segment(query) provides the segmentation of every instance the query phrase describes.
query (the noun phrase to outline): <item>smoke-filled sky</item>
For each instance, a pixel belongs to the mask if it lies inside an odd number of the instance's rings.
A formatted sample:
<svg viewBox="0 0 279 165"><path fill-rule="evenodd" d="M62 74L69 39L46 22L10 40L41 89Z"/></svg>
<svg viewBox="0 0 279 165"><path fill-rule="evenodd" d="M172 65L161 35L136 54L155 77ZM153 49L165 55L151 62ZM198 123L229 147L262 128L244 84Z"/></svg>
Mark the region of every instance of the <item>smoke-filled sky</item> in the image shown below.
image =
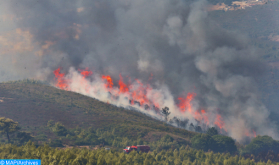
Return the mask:
<svg viewBox="0 0 279 165"><path fill-rule="evenodd" d="M245 129L254 130L259 134L267 134L277 138L274 125L268 121L269 112L261 102L255 80L265 72L267 66L259 59L260 53L257 49L249 45L249 39L245 34L235 31L229 31L220 27L210 19L206 10L207 2L202 0L192 3L181 0L62 0L46 0L42 1L32 0L10 0L0 2L0 81L14 80L25 78L35 78L49 81L53 80L53 71L59 67L65 72L69 72L69 68L82 69L87 67L95 73L110 75L117 80L120 73L124 77L138 78L144 82L149 83L155 88L166 86L173 97L186 96L188 92L196 92L195 105L196 109L205 109L209 113L221 114L227 126L228 134L240 141L244 141ZM151 73L153 76L150 82Z"/></svg>

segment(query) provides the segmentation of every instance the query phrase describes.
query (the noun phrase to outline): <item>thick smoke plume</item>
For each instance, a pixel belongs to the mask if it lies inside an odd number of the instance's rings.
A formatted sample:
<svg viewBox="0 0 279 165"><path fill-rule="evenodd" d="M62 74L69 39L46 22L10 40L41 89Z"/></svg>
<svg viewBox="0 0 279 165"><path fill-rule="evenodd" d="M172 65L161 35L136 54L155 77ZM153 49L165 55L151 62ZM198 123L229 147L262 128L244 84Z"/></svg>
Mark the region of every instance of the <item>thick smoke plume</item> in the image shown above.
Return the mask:
<svg viewBox="0 0 279 165"><path fill-rule="evenodd" d="M255 80L259 76L265 71L265 64L260 61L258 51L249 45L249 40L245 35L223 29L210 19L206 10L207 4L204 0L192 3L181 0L65 0L58 1L52 0L38 1L32 0L11 0L0 2L1 16L0 39L1 51L0 80L3 81L24 78L37 78L53 82L54 77L52 72L60 67L62 73L66 73L65 77L70 80L69 84L72 90L106 101L110 97L106 89L102 90L107 82L102 81L101 75L110 75L117 83L120 73L125 83L135 84L137 78L144 84L150 84L151 88L150 92L160 93L161 97L148 93L148 99L159 101L158 109L166 106L170 107L172 117L176 116L182 119L186 118L194 121L198 117L193 117L194 112L207 113L207 119L203 119L210 126L222 124L221 128L238 141L242 142L254 132L258 134L267 134L276 138L274 127L269 121L269 112L261 102ZM181 102L178 98L187 98L188 93L194 93L195 97L191 101L191 113L183 112L180 107ZM114 104L128 107L127 97L122 96L116 101L109 100ZM86 87L76 83L83 79L87 85L98 89L98 96L95 91L84 91ZM92 75L85 79L77 70L86 68L92 71Z"/></svg>

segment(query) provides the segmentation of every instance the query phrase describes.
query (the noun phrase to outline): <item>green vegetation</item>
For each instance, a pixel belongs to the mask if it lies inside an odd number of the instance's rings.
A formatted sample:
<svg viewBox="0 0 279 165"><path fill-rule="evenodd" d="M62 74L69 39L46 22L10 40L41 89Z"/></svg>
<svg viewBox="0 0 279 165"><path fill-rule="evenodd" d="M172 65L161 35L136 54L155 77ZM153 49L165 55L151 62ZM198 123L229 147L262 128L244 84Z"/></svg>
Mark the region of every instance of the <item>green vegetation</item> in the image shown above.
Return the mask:
<svg viewBox="0 0 279 165"><path fill-rule="evenodd" d="M24 131L18 131L21 129L18 124L18 122L16 122L11 119L3 117L0 117L0 134L6 136L9 144L10 143L12 142L12 143L20 145L24 144L30 140L33 140L33 136L29 133ZM3 138L2 141L3 143Z"/></svg>
<svg viewBox="0 0 279 165"><path fill-rule="evenodd" d="M8 141L9 143L10 141L10 134L11 134L20 130L20 127L19 127L17 122L15 122L11 119L3 117L1 117L0 120L0 134L6 134Z"/></svg>
<svg viewBox="0 0 279 165"><path fill-rule="evenodd" d="M0 159L41 159L42 164L77 165L98 165L115 164L128 165L132 164L157 165L165 164L184 165L212 164L225 165L233 165L237 164L242 165L253 165L274 164L270 160L266 163L260 162L256 163L250 159L246 159L241 156L231 156L230 154L220 153L215 154L212 152L208 152L206 153L200 150L191 149L190 147L186 146L182 146L178 149L170 150L166 151L164 150L159 152L155 151L148 153L138 153L134 151L128 154L127 154L113 150L107 150L109 151L103 149L95 150L73 148L71 149L56 149L52 148L47 145L36 147L33 143L29 143L20 147L13 145L0 145Z"/></svg>
<svg viewBox="0 0 279 165"><path fill-rule="evenodd" d="M237 150L237 146L236 148L235 142L231 137L220 135L214 135L213 137L212 135L213 140L214 140L216 145L213 149L213 151L223 153L221 152L226 152L235 153Z"/></svg>
<svg viewBox="0 0 279 165"><path fill-rule="evenodd" d="M198 149L206 151L211 150L215 147L216 143L210 135L204 134L199 134L195 136L191 139L192 147Z"/></svg>
<svg viewBox="0 0 279 165"><path fill-rule="evenodd" d="M211 151L223 153L224 152L236 153L237 152L237 148L234 140L230 137L221 135L217 135L218 133L216 129L212 127L213 128L208 129L207 134L200 134L196 135L191 139L192 147L198 149L200 149L204 151Z"/></svg>
<svg viewBox="0 0 279 165"><path fill-rule="evenodd" d="M271 139L273 138L268 136L264 135L266 136L258 136L251 141L251 143L246 146L245 149L242 150L242 154L246 154L247 153L256 155L260 153L267 153L268 151L272 151L276 154L278 154L279 152L279 142L275 140Z"/></svg>
<svg viewBox="0 0 279 165"><path fill-rule="evenodd" d="M156 136L155 134L155 139L151 140L146 139L148 133L149 133L147 129L143 130L134 127L132 131L136 132L134 136L126 136L126 132L131 128L123 126L118 128L117 126L110 130L105 130L99 129L95 130L91 127L87 129L77 127L72 129L67 129L59 123L55 123L53 126L49 126L50 130L57 132L56 126L63 127L63 128L57 130L62 130L63 134L56 134L60 137L55 140L51 140L49 143L50 146L55 147L63 147L62 144L70 146L100 146L98 147L108 146L112 147L116 150L121 151L124 147L134 145L150 145L151 149L159 151L163 150L174 149L179 149L181 145L187 145L191 144L186 140L181 138L174 138L168 134ZM65 136L64 131L68 134ZM48 122L51 123L52 121Z"/></svg>
<svg viewBox="0 0 279 165"><path fill-rule="evenodd" d="M66 130L65 126L58 122L52 127L51 126L52 131L58 136L66 136L68 133L67 128Z"/></svg>
<svg viewBox="0 0 279 165"><path fill-rule="evenodd" d="M16 135L15 140L14 138L15 144L24 144L29 141L32 140L30 141L34 140L34 137L30 134L32 133L26 132L18 132Z"/></svg>
<svg viewBox="0 0 279 165"><path fill-rule="evenodd" d="M207 134L211 136L218 135L218 130L214 127L212 127L208 129L206 133Z"/></svg>

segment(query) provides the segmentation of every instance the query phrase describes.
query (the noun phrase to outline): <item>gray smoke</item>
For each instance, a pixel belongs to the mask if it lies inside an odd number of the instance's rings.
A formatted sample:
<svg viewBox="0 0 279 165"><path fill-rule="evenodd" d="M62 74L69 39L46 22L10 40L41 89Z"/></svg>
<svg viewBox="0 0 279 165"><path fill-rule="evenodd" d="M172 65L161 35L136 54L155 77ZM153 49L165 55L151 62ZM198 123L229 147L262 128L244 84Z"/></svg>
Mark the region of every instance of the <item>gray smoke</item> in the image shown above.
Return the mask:
<svg viewBox="0 0 279 165"><path fill-rule="evenodd" d="M120 73L123 77L139 78L153 84L166 84L175 98L189 92L197 93L196 101L199 108L206 109L208 113L216 113L221 114L227 126L229 135L240 141L243 140L245 129L249 131L253 130L259 134L267 134L277 138L272 123L268 120L269 112L261 102L259 96L256 79L264 73L266 66L259 58L258 50L250 46L248 37L235 31L230 31L223 29L210 19L206 10L206 1L200 1L192 3L181 0L116 0L112 1L106 0L63 0L59 1L49 0L40 1L32 0L11 0L1 2L1 8L8 8L0 13L3 17L1 23L6 26L0 26L0 40L1 48L9 46L8 50L1 53L0 81L32 77L51 80L53 79L52 71L61 66L66 73L70 67L81 68L87 67L94 72L102 74L108 74L117 80ZM154 75L152 81L148 81L151 73ZM18 48L11 46L17 44ZM11 18L3 21L7 17Z"/></svg>

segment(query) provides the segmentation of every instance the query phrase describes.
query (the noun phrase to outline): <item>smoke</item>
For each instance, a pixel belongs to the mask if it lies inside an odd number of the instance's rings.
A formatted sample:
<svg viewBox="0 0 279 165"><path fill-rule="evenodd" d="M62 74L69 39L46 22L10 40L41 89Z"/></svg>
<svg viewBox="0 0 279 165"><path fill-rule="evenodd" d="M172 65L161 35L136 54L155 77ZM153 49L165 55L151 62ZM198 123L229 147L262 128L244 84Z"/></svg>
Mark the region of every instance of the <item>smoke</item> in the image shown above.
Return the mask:
<svg viewBox="0 0 279 165"><path fill-rule="evenodd" d="M259 58L258 50L249 45L249 38L245 35L235 31L229 31L220 27L210 19L206 10L207 2L202 0L193 3L180 0L117 0L113 1L105 0L64 0L60 1L48 0L42 1L28 0L22 1L10 0L1 3L1 8L9 8L0 12L2 21L5 26L0 27L1 62L0 69L1 81L25 78L35 78L52 81L53 79L52 71L60 67L66 72L70 78L80 79L76 71L80 68L87 68L100 75L111 75L113 79L119 80L119 73L126 79L128 75L133 81L136 77L146 84L151 84L154 91L160 91L164 96L157 98L162 106L169 106L173 116L181 116L181 112L177 108L178 101L174 98L187 95L190 91L196 93L193 103L193 110L205 109L207 114L220 114L225 122L227 133L239 141L243 142L247 134L251 134L252 130L259 134L267 134L277 139L275 127L269 120L269 112L261 102L256 80L265 72L266 66ZM100 84L104 84L98 77L92 77L93 81L88 80L87 85L98 87L99 92L91 91L90 96L106 101L108 95ZM77 92L89 95L84 89L80 89L79 84L72 82L71 87ZM129 102L124 97L113 104L128 106ZM185 113L184 117L190 118L191 114ZM209 120L215 120L209 115ZM149 98L155 96L150 93Z"/></svg>

